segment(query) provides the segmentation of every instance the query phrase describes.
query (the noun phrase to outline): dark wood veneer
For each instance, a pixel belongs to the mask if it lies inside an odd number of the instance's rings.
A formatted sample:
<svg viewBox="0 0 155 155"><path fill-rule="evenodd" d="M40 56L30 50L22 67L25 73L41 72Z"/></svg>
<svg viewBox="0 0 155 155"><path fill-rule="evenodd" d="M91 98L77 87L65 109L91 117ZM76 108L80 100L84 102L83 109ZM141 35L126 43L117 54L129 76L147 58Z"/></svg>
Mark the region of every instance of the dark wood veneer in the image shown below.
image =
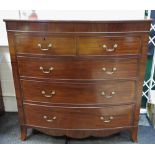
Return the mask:
<svg viewBox="0 0 155 155"><path fill-rule="evenodd" d="M37 36L30 34L26 34L22 35L17 34L19 35L15 35L16 52L18 53L22 53L40 55L74 55L76 54L75 45L75 37L73 36L68 35L63 36L53 35L45 35ZM48 51L45 50L45 51L41 49L48 49ZM49 44L51 44L51 47L48 47ZM41 46L40 48L38 45L39 43Z"/></svg>
<svg viewBox="0 0 155 155"><path fill-rule="evenodd" d="M102 82L76 83L72 83L66 82L68 83L60 82L54 83L30 81L22 80L21 83L23 91L23 100L26 101L33 101L51 103L51 105L55 103L58 104L63 103L74 104L78 105L79 104L97 104L101 103L105 105L118 105L130 102L133 102L135 99L135 90L136 88L135 81L106 81ZM55 92L56 93L51 96L51 92ZM52 97L47 97L44 95L49 95ZM42 94L42 91L45 91L45 94ZM105 92L105 95L102 95L102 92ZM116 92L113 95L112 92Z"/></svg>
<svg viewBox="0 0 155 155"><path fill-rule="evenodd" d="M110 79L125 79L136 78L138 75L138 58L131 58L117 59L119 58L109 59L106 58L102 59L90 59L92 60L85 58L84 60L80 59L72 59L74 58L66 59L67 58L63 59L54 58L50 59L40 58L41 59L22 57L18 57L18 64L19 68L20 76L26 78L35 78L47 80L47 79L51 80L58 79L74 79L76 80L81 79L90 80L95 79L99 80ZM116 69L112 74L113 68L117 68ZM52 66L54 70L50 71L50 69ZM44 73L43 71L50 72L48 73ZM43 67L43 70L40 69L40 67ZM104 67L107 70L103 70ZM111 74L108 73L110 72Z"/></svg>
<svg viewBox="0 0 155 155"><path fill-rule="evenodd" d="M89 129L89 130L93 129L112 128L124 127L128 126L132 126L132 110L133 106L131 105L126 105L119 107L118 108L117 106L115 111L112 109L116 107L113 107L95 108L96 107L84 108L72 108L52 107L46 107L30 105L24 105L24 110L26 117L26 124L35 126L46 127L56 129L56 128L61 129L72 130L70 129L78 130ZM112 117L112 119L109 118Z"/></svg>
<svg viewBox="0 0 155 155"><path fill-rule="evenodd" d="M6 23L6 27L8 31L17 31L15 32L22 31L24 32L39 31L39 32L44 31L57 33L66 32L126 32L148 32L150 28L150 22L153 20L136 20L116 21L66 21L38 20L37 21L33 20L4 20ZM39 22L39 26L38 24Z"/></svg>
<svg viewBox="0 0 155 155"><path fill-rule="evenodd" d="M150 25L151 20L112 21L53 21L47 20L43 21L13 20L5 20L8 34L9 45L14 78L21 130L21 139L26 140L26 132L28 127L35 128L45 133L56 136L66 135L75 138L82 138L90 136L106 136L120 131L127 130L131 132L131 137L133 141L137 141L138 123L144 74L147 55L147 48ZM51 90L55 90L51 97ZM44 89L45 93L41 94ZM117 91L113 94L111 93Z"/></svg>
<svg viewBox="0 0 155 155"><path fill-rule="evenodd" d="M112 56L119 55L133 54L135 55L139 53L140 53L141 38L140 37L132 36L114 36L110 35L112 36L92 36L94 37L88 36L83 36L78 38L78 54L81 55L114 55ZM113 52L106 51L106 48L103 48L103 45L106 45L107 47L107 49L113 49L116 44L117 46Z"/></svg>

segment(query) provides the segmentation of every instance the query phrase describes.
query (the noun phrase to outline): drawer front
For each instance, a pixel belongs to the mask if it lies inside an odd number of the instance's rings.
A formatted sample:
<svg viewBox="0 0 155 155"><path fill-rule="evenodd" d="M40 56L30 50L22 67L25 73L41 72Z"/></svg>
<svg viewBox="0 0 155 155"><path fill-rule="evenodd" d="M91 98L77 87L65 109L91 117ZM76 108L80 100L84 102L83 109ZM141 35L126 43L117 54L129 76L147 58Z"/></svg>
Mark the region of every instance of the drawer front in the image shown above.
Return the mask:
<svg viewBox="0 0 155 155"><path fill-rule="evenodd" d="M67 60L53 59L37 59L19 58L18 61L20 76L23 77L39 78L48 79L116 79L131 78L135 78L137 77L138 67L138 59L118 59L90 60L75 60L71 59Z"/></svg>
<svg viewBox="0 0 155 155"><path fill-rule="evenodd" d="M22 54L26 54L51 55L75 55L76 52L75 47L75 41L74 37L66 35L45 35L37 35L19 34L15 36L15 38L16 52Z"/></svg>
<svg viewBox="0 0 155 155"><path fill-rule="evenodd" d="M116 81L108 81L92 83L64 83L60 82L54 83L41 82L29 81L22 80L21 83L22 83L23 93L23 97L25 101L48 102L47 103L55 104L53 103L60 104L90 104L106 104L117 105L135 101L135 81L124 81L120 82Z"/></svg>
<svg viewBox="0 0 155 155"><path fill-rule="evenodd" d="M141 48L140 50L141 44L141 42L140 37L132 36L123 36L117 37L113 36L107 37L97 36L99 37L79 37L78 40L78 44L79 48L78 51L79 55L135 55L140 54Z"/></svg>
<svg viewBox="0 0 155 155"><path fill-rule="evenodd" d="M132 125L132 112L133 108L132 105L118 106L111 107L97 108L70 108L52 107L48 107L32 105L26 105L25 103L24 107L24 111L27 125L32 125L36 126L52 128L67 129L93 129L112 128L130 126Z"/></svg>

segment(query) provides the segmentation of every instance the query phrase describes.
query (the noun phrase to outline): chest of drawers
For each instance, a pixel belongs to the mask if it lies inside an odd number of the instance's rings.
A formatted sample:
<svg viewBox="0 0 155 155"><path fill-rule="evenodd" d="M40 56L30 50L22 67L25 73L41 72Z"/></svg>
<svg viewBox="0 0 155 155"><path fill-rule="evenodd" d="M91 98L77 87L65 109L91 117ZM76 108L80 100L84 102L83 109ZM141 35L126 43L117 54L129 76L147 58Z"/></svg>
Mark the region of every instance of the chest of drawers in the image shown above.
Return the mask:
<svg viewBox="0 0 155 155"><path fill-rule="evenodd" d="M40 21L12 20L5 20L7 31L13 71L16 94L18 105L19 117L21 129L21 139L25 141L27 128L34 128L48 134L56 136L60 136L64 135L75 138L84 138L90 136L107 136L120 131L127 130L131 133L132 140L136 142L137 138L138 122L141 98L147 52L147 47L150 24L151 20L123 21Z"/></svg>

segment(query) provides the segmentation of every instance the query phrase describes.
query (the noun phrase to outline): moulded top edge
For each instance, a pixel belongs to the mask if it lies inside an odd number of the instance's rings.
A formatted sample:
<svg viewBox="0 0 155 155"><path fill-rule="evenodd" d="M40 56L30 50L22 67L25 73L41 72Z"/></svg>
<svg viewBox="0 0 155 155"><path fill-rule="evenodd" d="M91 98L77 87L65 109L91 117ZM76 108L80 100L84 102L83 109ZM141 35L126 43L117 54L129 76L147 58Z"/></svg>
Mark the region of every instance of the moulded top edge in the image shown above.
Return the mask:
<svg viewBox="0 0 155 155"><path fill-rule="evenodd" d="M66 22L71 23L69 22L78 23L121 23L136 22L151 22L154 20L150 18L151 19L142 19L126 20L27 20L23 19L25 20L21 19L3 19L4 22L37 22L35 23L40 22L44 22L42 23L51 22L58 22L56 23Z"/></svg>

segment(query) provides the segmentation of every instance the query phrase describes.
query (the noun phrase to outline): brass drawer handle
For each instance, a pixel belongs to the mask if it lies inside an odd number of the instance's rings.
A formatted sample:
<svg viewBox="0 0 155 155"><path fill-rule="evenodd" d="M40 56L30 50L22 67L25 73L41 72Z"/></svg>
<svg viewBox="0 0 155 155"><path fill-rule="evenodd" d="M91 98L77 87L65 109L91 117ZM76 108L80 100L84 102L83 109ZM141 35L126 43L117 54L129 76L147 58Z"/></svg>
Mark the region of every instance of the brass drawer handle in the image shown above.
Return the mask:
<svg viewBox="0 0 155 155"><path fill-rule="evenodd" d="M107 45L103 44L105 45L102 46L104 50L105 49L107 52L111 52L115 51L115 50L118 46L118 44L114 44L113 47L114 48L108 48Z"/></svg>
<svg viewBox="0 0 155 155"><path fill-rule="evenodd" d="M51 91L51 93L50 94L46 94L46 92L44 90L40 93L43 93L41 94L48 98L51 98L54 94L55 96L55 91Z"/></svg>
<svg viewBox="0 0 155 155"><path fill-rule="evenodd" d="M101 93L101 95L108 99L114 97L112 96L116 94L114 90L113 92L112 90L111 95L107 95L103 90Z"/></svg>
<svg viewBox="0 0 155 155"><path fill-rule="evenodd" d="M42 48L42 46L39 42L38 44L38 47L43 51L48 51L52 46L51 42L50 45L49 43L47 47L49 48Z"/></svg>
<svg viewBox="0 0 155 155"><path fill-rule="evenodd" d="M113 116L107 117L105 117L101 116L100 119L103 120L104 123L109 123L115 118Z"/></svg>
<svg viewBox="0 0 155 155"><path fill-rule="evenodd" d="M114 68L113 66L112 71L106 71L108 70L104 67L101 69L106 72L106 74L110 75L114 73L117 69L115 66Z"/></svg>
<svg viewBox="0 0 155 155"><path fill-rule="evenodd" d="M53 70L54 70L54 67L50 67L48 70L45 70L41 65L39 69L42 70L43 73L48 74Z"/></svg>
<svg viewBox="0 0 155 155"><path fill-rule="evenodd" d="M54 122L52 121L56 120L56 116L55 116L50 119L47 119L49 118L45 115L42 117L48 122Z"/></svg>

